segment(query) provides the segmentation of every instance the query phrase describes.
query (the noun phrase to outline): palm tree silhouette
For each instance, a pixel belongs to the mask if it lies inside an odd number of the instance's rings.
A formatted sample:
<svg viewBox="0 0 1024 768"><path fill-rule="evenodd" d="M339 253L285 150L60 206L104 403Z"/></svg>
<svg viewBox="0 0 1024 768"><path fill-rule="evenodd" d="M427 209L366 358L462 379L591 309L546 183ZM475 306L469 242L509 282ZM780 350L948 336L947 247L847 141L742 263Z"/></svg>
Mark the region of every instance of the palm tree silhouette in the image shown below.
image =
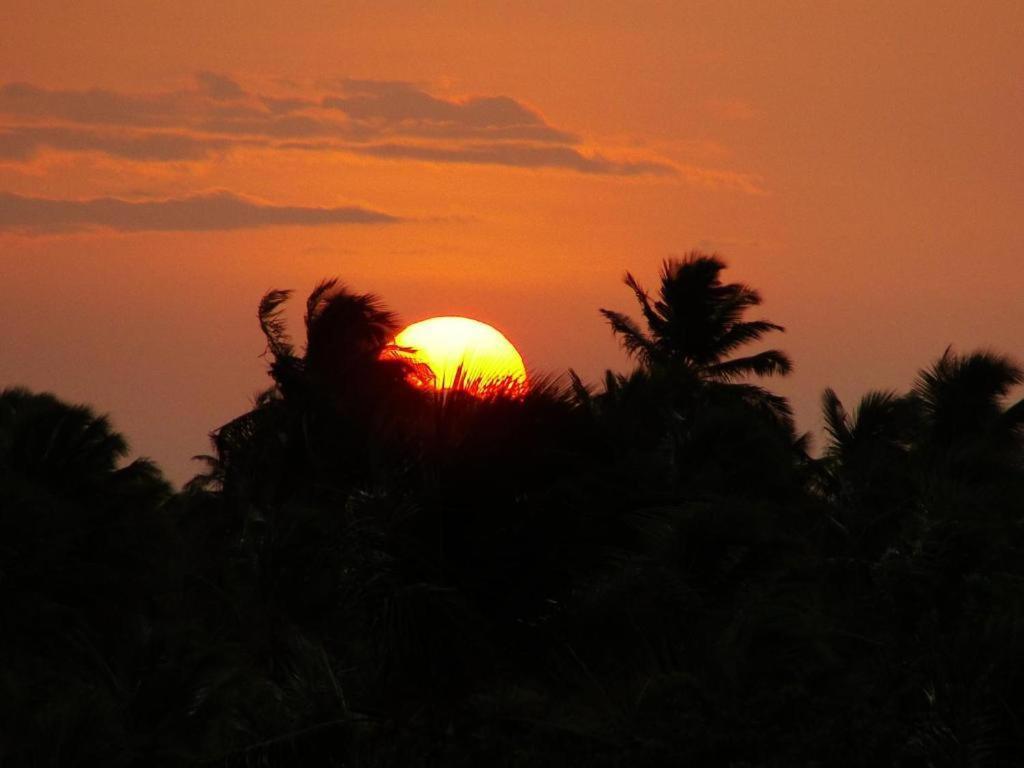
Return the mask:
<svg viewBox="0 0 1024 768"><path fill-rule="evenodd" d="M837 394L830 388L823 393L822 410L828 439L822 465L830 475L833 485L831 491L837 498L879 491L899 468L907 472L906 461L920 431L920 411L914 399L891 391L873 391L863 396L853 414L848 414Z"/></svg>
<svg viewBox="0 0 1024 768"><path fill-rule="evenodd" d="M1006 399L1014 387L1024 383L1024 367L1007 356L988 351L979 351L960 356L947 348L942 356L929 368L919 373L913 389L913 398L921 407L927 430L924 438L926 450L943 454L950 461L1018 457L1024 438L1024 399L1007 408Z"/></svg>
<svg viewBox="0 0 1024 768"><path fill-rule="evenodd" d="M136 686L161 642L153 628L158 618L154 605L165 599L168 583L165 577L171 548L163 507L171 491L153 464L143 458L126 464L127 441L89 407L67 404L52 396L17 388L0 391L0 599L0 658L4 659L0 673L0 763L42 765L64 762L95 764L126 763L128 752L126 739Z"/></svg>
<svg viewBox="0 0 1024 768"><path fill-rule="evenodd" d="M915 482L924 488L937 483L948 489L1001 469L1019 469L1024 458L1024 399L1006 408L1005 400L1014 387L1024 382L1024 368L1006 356L986 351L957 355L949 347L933 365L919 373L909 396L887 391L877 391L866 394L851 417L833 390L824 391L822 406L829 442L820 466L824 471L825 481L834 500L846 504L856 497L869 507L876 507L899 486L905 494L912 470L917 475Z"/></svg>
<svg viewBox="0 0 1024 768"><path fill-rule="evenodd" d="M793 482L796 461L805 451L807 437L797 437L788 400L747 379L789 374L793 367L788 355L774 348L751 355L736 355L741 348L783 327L765 319L747 320L744 315L763 301L757 291L743 283L724 283L720 276L726 265L716 256L693 251L681 260L666 260L662 266L658 295L653 299L629 272L624 279L640 305L643 324L616 310L600 310L629 354L641 363L638 369L627 375L608 375L604 392L591 399L577 398L604 417L604 423L612 427L611 442L632 445L632 457L668 482L670 495L685 487L724 488L736 486L765 490L778 481ZM639 414L615 416L620 404ZM634 422L636 427L618 428Z"/></svg>
<svg viewBox="0 0 1024 768"><path fill-rule="evenodd" d="M303 351L296 350L285 323L283 306L293 293L289 290L271 290L264 295L258 306L258 321L267 343L268 371L274 384L258 396L253 409L220 427L211 436L216 455L196 457L206 462L209 470L193 480L192 488L233 486L244 495L253 492L266 500L311 485L316 475L341 471L348 475L387 467L388 461L380 452L412 419L410 411L420 394L405 381L411 364L403 359L383 354L399 328L396 317L372 294L355 294L335 278L321 281L307 298L305 318L306 344Z"/></svg>
<svg viewBox="0 0 1024 768"><path fill-rule="evenodd" d="M302 358L297 355L284 323L282 306L292 294L287 290L273 290L264 295L258 310L259 324L267 340L267 352L271 355L270 372L282 394L288 395L301 373L306 375L308 384L329 388L336 401L363 393L379 395L378 388L404 380L409 365L402 359L380 356L399 328L396 316L382 306L380 299L372 294L355 294L335 278L320 282L307 298L305 316L306 348Z"/></svg>
<svg viewBox="0 0 1024 768"><path fill-rule="evenodd" d="M941 518L960 521L959 525L975 525L1004 507L1006 488L1024 467L1024 399L1007 407L1007 399L1014 387L1024 383L1024 368L1007 356L985 350L959 355L949 349L931 366L918 374L911 395L921 412L922 425L915 449L914 459L922 506L928 520Z"/></svg>
<svg viewBox="0 0 1024 768"><path fill-rule="evenodd" d="M899 542L901 530L913 508L915 486L911 457L921 426L920 409L913 398L890 391L872 391L863 396L852 414L848 414L837 394L831 389L826 389L822 398L822 409L828 441L823 456L814 463L818 488L834 507L830 520L846 546L851 546L867 556L875 557Z"/></svg>
<svg viewBox="0 0 1024 768"><path fill-rule="evenodd" d="M728 382L749 376L787 375L792 369L792 362L783 352L773 349L749 356L734 358L728 357L742 346L757 341L770 331L784 331L784 327L765 320L746 321L742 318L748 310L761 304L762 298L756 290L741 283L722 284L720 274L727 265L716 256L692 252L682 260L666 260L663 264L658 298L654 302L629 272L624 281L635 293L647 325L646 331L625 314L605 309L600 309L627 350L649 366L680 362L703 380Z"/></svg>
<svg viewBox="0 0 1024 768"><path fill-rule="evenodd" d="M0 391L0 432L5 438L0 444L0 465L10 472L15 472L41 481L58 482L65 486L97 487L117 474L119 462L128 454L128 444L121 435L113 431L107 418L94 414L88 407L65 404L50 394L36 394L19 388ZM122 470L122 477L152 467L147 460L141 459Z"/></svg>
<svg viewBox="0 0 1024 768"><path fill-rule="evenodd" d="M654 300L628 271L624 282L632 289L640 305L646 329L626 314L606 309L600 310L627 351L649 370L665 370L679 383L705 391L726 389L743 400L765 409L784 423L791 420L791 410L786 400L757 385L744 382L746 378L790 374L793 363L784 352L772 349L747 356L733 357L734 352L774 331L785 331L781 325L765 320L744 320L744 314L763 303L760 293L743 283L722 283L720 274L727 266L719 257L694 251L681 260L667 259L662 266L658 296Z"/></svg>

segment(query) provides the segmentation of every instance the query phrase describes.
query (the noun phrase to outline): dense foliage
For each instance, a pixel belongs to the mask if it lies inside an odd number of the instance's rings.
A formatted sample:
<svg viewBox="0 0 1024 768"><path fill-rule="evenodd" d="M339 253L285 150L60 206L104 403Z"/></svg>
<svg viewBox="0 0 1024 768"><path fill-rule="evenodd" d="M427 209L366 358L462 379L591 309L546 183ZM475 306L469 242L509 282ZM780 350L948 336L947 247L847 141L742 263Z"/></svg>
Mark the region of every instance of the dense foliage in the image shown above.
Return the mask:
<svg viewBox="0 0 1024 768"><path fill-rule="evenodd" d="M1024 371L1001 354L945 352L904 392L871 392L850 412L830 390L823 397L828 442L818 459L794 428L788 404L761 381L792 369L785 353L744 350L781 327L746 315L761 302L756 290L721 280L722 261L697 253L665 265L656 297L628 276L641 316L602 311L637 363L626 376L609 372L600 386L536 382L522 399L429 395L406 384L404 362L379 356L396 323L375 298L326 281L309 297L302 352L290 340L280 311L288 292L269 292L258 307L272 383L249 411L215 431L206 471L175 494L148 461L125 464L126 443L90 410L15 388L0 395L0 766L999 766L1020 765L1024 737L1024 402L1008 403Z"/></svg>

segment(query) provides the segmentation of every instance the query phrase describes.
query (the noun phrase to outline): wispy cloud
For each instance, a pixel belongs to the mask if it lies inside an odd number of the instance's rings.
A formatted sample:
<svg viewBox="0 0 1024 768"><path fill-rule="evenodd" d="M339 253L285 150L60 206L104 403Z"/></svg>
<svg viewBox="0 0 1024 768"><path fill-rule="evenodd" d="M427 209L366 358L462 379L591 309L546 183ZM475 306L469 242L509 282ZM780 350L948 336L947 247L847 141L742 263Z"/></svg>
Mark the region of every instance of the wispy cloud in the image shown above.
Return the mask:
<svg viewBox="0 0 1024 768"><path fill-rule="evenodd" d="M225 100L238 99L245 96L245 92L241 85L232 79L222 74L206 71L196 73L196 79L199 89L215 100Z"/></svg>
<svg viewBox="0 0 1024 768"><path fill-rule="evenodd" d="M537 112L509 97L474 97L463 100L441 99L408 82L341 80L331 91L310 97L297 94L265 95L246 92L239 83L223 75L203 71L197 75L194 88L148 94L129 94L98 89L84 91L48 89L25 83L11 83L0 87L0 112L10 117L35 120L59 120L82 125L182 128L278 137L332 136L349 140L371 140L392 136L453 139L466 138L526 140L570 144L580 141L576 135L549 125Z"/></svg>
<svg viewBox="0 0 1024 768"><path fill-rule="evenodd" d="M596 153L588 155L572 147L560 146L542 146L520 143L503 143L499 144L478 144L470 146L451 147L404 144L378 144L354 147L352 151L381 158L398 159L413 159L438 163L461 163L515 166L525 168L563 168L590 174L638 175L645 174L668 175L676 173L676 169L669 164L652 161L642 162L616 161Z"/></svg>
<svg viewBox="0 0 1024 768"><path fill-rule="evenodd" d="M717 166L729 159L720 147L707 153L707 165L692 150L690 162L669 161L652 149L632 145L625 152L607 147L550 123L538 110L510 96L446 97L411 82L344 79L323 83L308 91L293 83L278 82L267 93L247 88L228 75L201 71L187 88L142 94L98 89L50 89L27 83L0 84L0 163L27 165L44 153L94 153L133 163L212 163L241 149L258 152L313 152L336 157L355 156L391 162L452 164L613 177L662 177L708 188L747 195L765 195L763 181L755 174ZM752 113L744 103L725 101L711 103L733 119L748 119Z"/></svg>
<svg viewBox="0 0 1024 768"><path fill-rule="evenodd" d="M569 144L577 143L580 137L549 125L537 112L509 97L474 97L459 101L439 98L410 83L400 82L355 80L348 79L340 82L341 95L324 97L322 101L324 107L341 111L349 119L389 134L445 138L500 138Z"/></svg>
<svg viewBox="0 0 1024 768"><path fill-rule="evenodd" d="M295 225L308 227L349 224L384 224L400 222L400 218L383 212L355 206L331 207L280 206L224 192L212 192L178 198L151 200L132 200L110 197L77 200L42 198L0 193L0 229L26 234L50 234L96 229L106 229L124 232L233 230Z"/></svg>
<svg viewBox="0 0 1024 768"><path fill-rule="evenodd" d="M22 161L31 159L46 149L76 152L99 152L110 156L139 161L196 161L220 154L240 145L241 141L215 137L198 137L186 133L169 131L113 131L100 129L60 126L23 126L0 131L0 160Z"/></svg>
<svg viewBox="0 0 1024 768"><path fill-rule="evenodd" d="M84 90L49 89L26 83L0 85L0 161L25 162L46 150L65 152L95 152L136 161L200 161L242 146L352 154L418 162L475 164L611 175L675 175L674 165L658 158L619 158L607 151L584 150L580 136L550 124L538 111L509 96L475 96L462 99L443 98L409 82L340 80L312 95L300 92L264 94L249 91L231 77L202 71L191 88L155 93L124 93L100 89Z"/></svg>

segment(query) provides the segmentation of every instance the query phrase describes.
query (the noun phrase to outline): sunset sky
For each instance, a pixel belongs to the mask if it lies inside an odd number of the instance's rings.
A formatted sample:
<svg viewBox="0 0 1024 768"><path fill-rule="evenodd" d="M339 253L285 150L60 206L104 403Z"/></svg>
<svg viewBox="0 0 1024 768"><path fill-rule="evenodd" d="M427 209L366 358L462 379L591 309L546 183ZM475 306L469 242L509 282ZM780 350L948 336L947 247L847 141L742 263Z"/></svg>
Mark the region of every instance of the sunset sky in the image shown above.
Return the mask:
<svg viewBox="0 0 1024 768"><path fill-rule="evenodd" d="M628 366L597 309L636 310L621 277L628 268L652 288L662 259L696 249L719 252L731 266L725 277L750 283L764 293L763 315L788 327L773 342L794 356L796 371L773 387L794 400L801 428L819 431L818 400L826 385L852 400L872 387L903 387L950 343L962 351L985 345L1024 359L1024 2L708 2L364 3L249 0L242 2L37 2L4 2L0 30L0 386L24 385L107 411L138 453L154 457L177 483L198 471L188 458L207 449L206 432L245 410L267 381L255 306L269 288L296 288L293 327L300 337L302 299L321 277L338 276L355 289L378 293L408 323L434 315L464 314L496 326L518 346L531 370L558 374L573 366L587 379Z"/></svg>

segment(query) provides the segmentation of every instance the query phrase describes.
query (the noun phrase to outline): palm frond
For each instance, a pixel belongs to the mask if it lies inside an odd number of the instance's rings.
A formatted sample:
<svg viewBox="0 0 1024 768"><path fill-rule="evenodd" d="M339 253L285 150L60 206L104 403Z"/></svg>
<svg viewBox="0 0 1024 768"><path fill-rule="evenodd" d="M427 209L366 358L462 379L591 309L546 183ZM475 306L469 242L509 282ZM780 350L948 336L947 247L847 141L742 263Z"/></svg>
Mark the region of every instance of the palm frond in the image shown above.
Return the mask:
<svg viewBox="0 0 1024 768"><path fill-rule="evenodd" d="M768 350L752 356L737 358L708 366L707 373L710 378L725 381L731 381L751 375L760 377L776 375L784 376L789 374L792 370L792 362L786 354L778 350Z"/></svg>
<svg viewBox="0 0 1024 768"><path fill-rule="evenodd" d="M307 353L321 341L348 347L348 352L371 352L375 355L379 354L393 337L398 328L397 317L384 307L380 299L372 294L358 294L350 291L335 279L321 282L307 300L306 324L307 328Z"/></svg>
<svg viewBox="0 0 1024 768"><path fill-rule="evenodd" d="M577 404L585 409L590 410L593 404L593 397L589 389L575 370L569 368L570 389Z"/></svg>
<svg viewBox="0 0 1024 768"><path fill-rule="evenodd" d="M786 331L783 326L764 320L739 322L731 325L716 341L715 345L720 354L729 354L740 346L760 340L763 336L772 331Z"/></svg>
<svg viewBox="0 0 1024 768"><path fill-rule="evenodd" d="M292 292L288 290L271 290L264 295L260 302L258 309L258 316L261 329L267 340L268 349L275 359L281 359L293 355L293 350L283 316L282 304L289 298Z"/></svg>
<svg viewBox="0 0 1024 768"><path fill-rule="evenodd" d="M916 423L917 402L891 390L876 390L867 393L862 398L853 416L853 431L858 439L884 439L891 442L909 442Z"/></svg>
<svg viewBox="0 0 1024 768"><path fill-rule="evenodd" d="M955 402L974 407L988 407L997 406L1013 387L1024 382L1024 368L1006 355L984 350L961 356L954 353L952 347L948 347L940 358L931 367L920 372L912 390L931 412L935 412Z"/></svg>
<svg viewBox="0 0 1024 768"><path fill-rule="evenodd" d="M307 298L305 320L307 335L315 322L324 304L335 289L339 283L338 278L328 278L320 281Z"/></svg>
<svg viewBox="0 0 1024 768"><path fill-rule="evenodd" d="M639 357L643 362L648 362L656 357L655 349L651 340L633 319L624 314L601 308L600 313L606 318L625 349L632 356Z"/></svg>
<svg viewBox="0 0 1024 768"><path fill-rule="evenodd" d="M831 441L830 449L835 450L849 443L852 437L848 415L836 392L830 388L826 388L822 396L822 412L825 423L825 429Z"/></svg>
<svg viewBox="0 0 1024 768"><path fill-rule="evenodd" d="M637 300L641 307L642 313L650 329L652 334L656 336L664 331L665 319L652 307L647 291L640 286L638 282L632 274L627 272L624 278L625 284L633 290Z"/></svg>
<svg viewBox="0 0 1024 768"><path fill-rule="evenodd" d="M730 391L741 396L743 400L781 424L792 426L793 411L788 399L757 385L742 383L729 383L720 385L728 387Z"/></svg>

